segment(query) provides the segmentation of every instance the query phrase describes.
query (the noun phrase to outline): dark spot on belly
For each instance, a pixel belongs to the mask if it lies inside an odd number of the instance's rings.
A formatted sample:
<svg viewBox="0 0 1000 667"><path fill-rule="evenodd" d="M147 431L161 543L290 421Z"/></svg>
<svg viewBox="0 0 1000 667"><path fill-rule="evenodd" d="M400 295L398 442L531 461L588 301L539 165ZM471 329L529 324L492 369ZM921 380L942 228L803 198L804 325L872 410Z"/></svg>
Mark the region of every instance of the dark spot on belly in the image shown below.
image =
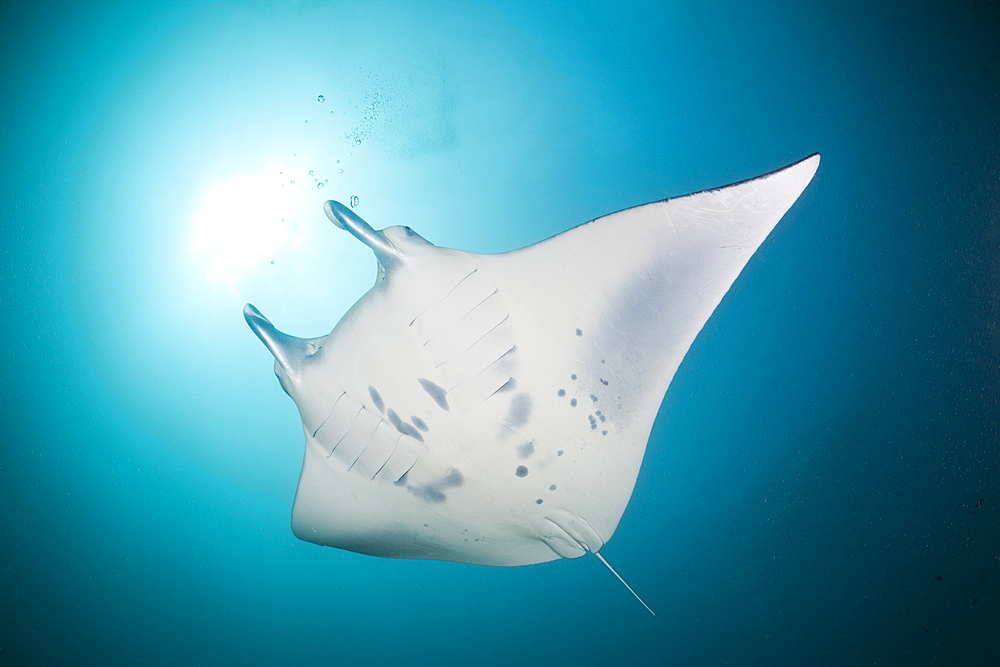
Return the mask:
<svg viewBox="0 0 1000 667"><path fill-rule="evenodd" d="M427 394L434 400L441 409L448 411L449 407L446 395L446 390L435 383L424 378L419 378L418 381Z"/></svg>
<svg viewBox="0 0 1000 667"><path fill-rule="evenodd" d="M384 412L385 405L383 400L381 396L377 390L372 386L368 386L369 393L374 405L380 412Z"/></svg>
<svg viewBox="0 0 1000 667"><path fill-rule="evenodd" d="M557 452L557 456L562 456L564 452L563 450L558 450Z"/></svg>
<svg viewBox="0 0 1000 667"><path fill-rule="evenodd" d="M532 408L532 404L531 397L527 394L522 393L515 396L511 401L507 422L513 427L518 428L524 426L530 419Z"/></svg>
<svg viewBox="0 0 1000 667"><path fill-rule="evenodd" d="M544 502L543 499L539 499L541 498L535 500L536 504L540 505L541 504Z"/></svg>
<svg viewBox="0 0 1000 667"><path fill-rule="evenodd" d="M610 383L606 380L602 378L601 377L600 381L603 385L608 386L609 384Z"/></svg>
<svg viewBox="0 0 1000 667"><path fill-rule="evenodd" d="M419 487L408 486L407 489L417 497L423 500L434 503L443 503L448 497L435 485L424 485Z"/></svg>
<svg viewBox="0 0 1000 667"><path fill-rule="evenodd" d="M522 465L517 467L514 474L518 477L526 477L528 474L528 468Z"/></svg>
<svg viewBox="0 0 1000 667"><path fill-rule="evenodd" d="M577 328L576 331L576 335L579 337L583 335L583 333L581 329Z"/></svg>
<svg viewBox="0 0 1000 667"><path fill-rule="evenodd" d="M570 405L572 407L576 407L577 405L577 399L573 398L572 400L571 398Z"/></svg>
<svg viewBox="0 0 1000 667"><path fill-rule="evenodd" d="M594 402L596 403L598 401L598 397L594 394L590 394L590 399Z"/></svg>
<svg viewBox="0 0 1000 667"><path fill-rule="evenodd" d="M550 485L549 490L553 491L557 489L557 487L555 484L551 484L553 485Z"/></svg>
<svg viewBox="0 0 1000 667"><path fill-rule="evenodd" d="M406 485L407 490L414 494L418 498L434 503L442 503L446 501L447 497L444 492L450 488L461 486L464 480L463 476L460 471L454 468L450 468L442 478L434 483L417 486ZM406 475L395 484L400 485L403 481Z"/></svg>
<svg viewBox="0 0 1000 667"><path fill-rule="evenodd" d="M423 436L414 426L401 420L396 412L390 409L387 413L387 418L396 429L399 432L408 435L421 442L423 442Z"/></svg>
<svg viewBox="0 0 1000 667"><path fill-rule="evenodd" d="M578 376L575 373L570 376L571 380L576 380Z"/></svg>
<svg viewBox="0 0 1000 667"><path fill-rule="evenodd" d="M557 396L562 397L563 397L566 395L566 391L563 389L559 389L557 392Z"/></svg>
<svg viewBox="0 0 1000 667"><path fill-rule="evenodd" d="M592 415L588 415L588 419L590 423L591 430L596 430L597 428L597 422L596 418Z"/></svg>

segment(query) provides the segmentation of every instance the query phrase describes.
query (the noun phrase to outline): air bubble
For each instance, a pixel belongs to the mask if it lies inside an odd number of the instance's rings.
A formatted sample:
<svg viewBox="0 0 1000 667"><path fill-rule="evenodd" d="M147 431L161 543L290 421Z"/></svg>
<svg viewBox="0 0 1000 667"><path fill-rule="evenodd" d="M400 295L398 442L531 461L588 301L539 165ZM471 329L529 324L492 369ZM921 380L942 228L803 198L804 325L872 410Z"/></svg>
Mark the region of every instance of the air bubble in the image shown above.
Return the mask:
<svg viewBox="0 0 1000 667"><path fill-rule="evenodd" d="M324 182L320 182L316 184L317 189L322 189L324 186Z"/></svg>
<svg viewBox="0 0 1000 667"><path fill-rule="evenodd" d="M355 209L358 205L360 200L358 196L354 195L352 195L350 199L350 206Z"/></svg>
<svg viewBox="0 0 1000 667"><path fill-rule="evenodd" d="M309 176L313 176L314 174L314 170L309 170L308 174Z"/></svg>
<svg viewBox="0 0 1000 667"><path fill-rule="evenodd" d="M318 95L317 100L320 103L324 103L325 101L325 96L323 95Z"/></svg>

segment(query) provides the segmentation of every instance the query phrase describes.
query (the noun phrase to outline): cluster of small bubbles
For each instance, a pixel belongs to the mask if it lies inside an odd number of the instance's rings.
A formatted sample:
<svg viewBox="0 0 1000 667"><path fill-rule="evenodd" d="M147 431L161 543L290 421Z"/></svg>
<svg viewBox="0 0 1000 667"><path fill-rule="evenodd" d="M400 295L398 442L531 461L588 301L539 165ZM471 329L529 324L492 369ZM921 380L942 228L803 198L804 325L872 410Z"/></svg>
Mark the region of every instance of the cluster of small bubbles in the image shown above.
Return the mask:
<svg viewBox="0 0 1000 667"><path fill-rule="evenodd" d="M323 95L318 95L317 100L320 103L324 103L325 101L325 96Z"/></svg>
<svg viewBox="0 0 1000 667"><path fill-rule="evenodd" d="M358 205L360 200L358 196L356 195L352 195L350 199L350 206L355 209Z"/></svg>

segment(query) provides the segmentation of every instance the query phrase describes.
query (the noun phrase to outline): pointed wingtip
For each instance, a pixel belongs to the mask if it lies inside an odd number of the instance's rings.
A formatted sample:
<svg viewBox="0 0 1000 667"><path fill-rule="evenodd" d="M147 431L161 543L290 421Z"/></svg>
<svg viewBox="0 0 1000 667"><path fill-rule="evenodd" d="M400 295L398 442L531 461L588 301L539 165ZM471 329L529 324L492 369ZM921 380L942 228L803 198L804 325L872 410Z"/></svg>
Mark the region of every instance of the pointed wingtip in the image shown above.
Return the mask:
<svg viewBox="0 0 1000 667"><path fill-rule="evenodd" d="M818 169L821 158L820 153L814 153L795 162L766 174L737 183L722 189L754 182L761 183L770 183L772 196L775 201L785 201L785 211L794 203L813 179Z"/></svg>
<svg viewBox="0 0 1000 667"><path fill-rule="evenodd" d="M767 178L776 175L784 173L797 173L803 176L807 175L806 182L811 179L817 170L821 160L821 153L815 152L790 164L758 177L749 179L750 181Z"/></svg>
<svg viewBox="0 0 1000 667"><path fill-rule="evenodd" d="M803 190L812 179L817 171L821 160L821 155L817 152L803 158L785 167L779 169L765 176L785 174L802 183Z"/></svg>
<svg viewBox="0 0 1000 667"><path fill-rule="evenodd" d="M789 166L791 167L795 167L800 165L805 168L807 168L811 171L810 178L817 170L821 161L821 153L816 152Z"/></svg>

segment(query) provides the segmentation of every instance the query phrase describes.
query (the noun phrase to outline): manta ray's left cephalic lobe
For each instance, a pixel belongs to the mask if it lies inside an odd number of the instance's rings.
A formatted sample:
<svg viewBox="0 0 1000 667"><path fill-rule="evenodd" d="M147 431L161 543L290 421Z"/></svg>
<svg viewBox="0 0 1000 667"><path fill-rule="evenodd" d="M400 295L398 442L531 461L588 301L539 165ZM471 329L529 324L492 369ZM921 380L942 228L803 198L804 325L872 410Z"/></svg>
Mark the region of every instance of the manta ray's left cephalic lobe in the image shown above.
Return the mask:
<svg viewBox="0 0 1000 667"><path fill-rule="evenodd" d="M780 170L733 185L648 204L605 216L520 250L490 256L435 246L405 226L375 230L348 208L332 200L324 207L331 220L373 250L379 263L378 279L327 336L304 340L281 333L250 304L244 309L247 322L275 357L275 374L299 408L306 439L305 458L293 510L293 531L304 540L377 556L435 559L491 565L523 565L598 552L612 536L631 495L656 413L670 382L692 342L755 251L812 179L820 160L813 155Z"/></svg>

